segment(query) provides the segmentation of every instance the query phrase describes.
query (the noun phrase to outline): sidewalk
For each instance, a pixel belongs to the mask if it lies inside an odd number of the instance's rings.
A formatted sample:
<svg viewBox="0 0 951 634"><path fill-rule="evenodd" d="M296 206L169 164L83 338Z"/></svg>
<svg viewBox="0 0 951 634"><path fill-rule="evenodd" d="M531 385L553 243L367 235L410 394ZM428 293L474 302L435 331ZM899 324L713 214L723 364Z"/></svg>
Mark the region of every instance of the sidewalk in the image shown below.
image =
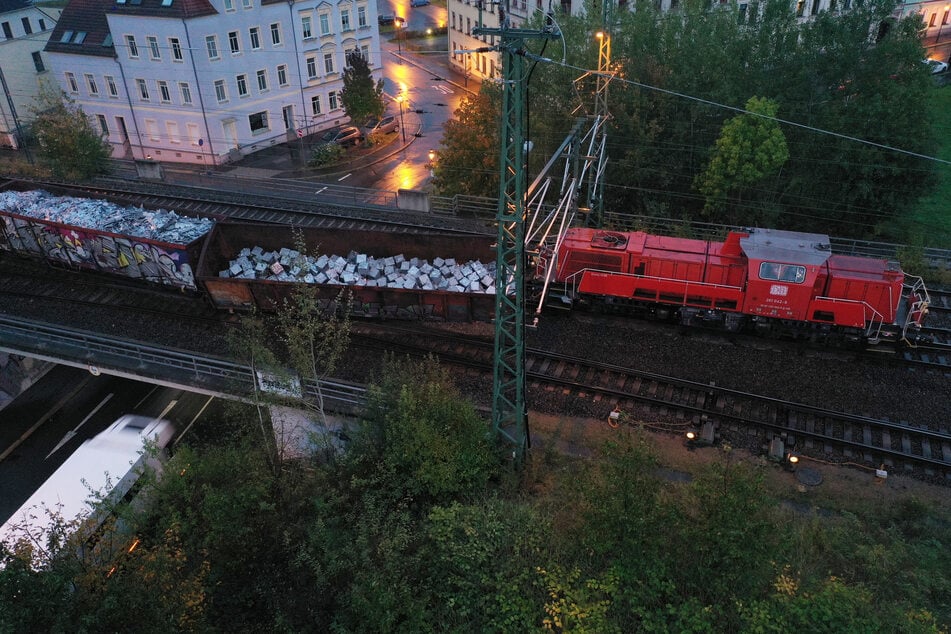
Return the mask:
<svg viewBox="0 0 951 634"><path fill-rule="evenodd" d="M215 172L252 178L291 178L322 177L345 173L372 165L402 151L414 142L421 128L418 118L413 122L415 111L408 111L405 117L405 143L401 132L396 140L376 147L351 149L348 153L348 160L321 168L306 167L306 156L308 149L314 145L313 138L316 134L301 140L282 143L252 153L235 162L213 168ZM452 85L461 91L472 94L478 90L478 81L468 81L450 66L447 55L443 53L415 53L411 50L404 50L402 56L392 52L393 57L427 72L439 80ZM448 38L444 36L440 39L444 44L442 51L448 44ZM165 169L180 167L166 164ZM464 84L474 84L471 88Z"/></svg>

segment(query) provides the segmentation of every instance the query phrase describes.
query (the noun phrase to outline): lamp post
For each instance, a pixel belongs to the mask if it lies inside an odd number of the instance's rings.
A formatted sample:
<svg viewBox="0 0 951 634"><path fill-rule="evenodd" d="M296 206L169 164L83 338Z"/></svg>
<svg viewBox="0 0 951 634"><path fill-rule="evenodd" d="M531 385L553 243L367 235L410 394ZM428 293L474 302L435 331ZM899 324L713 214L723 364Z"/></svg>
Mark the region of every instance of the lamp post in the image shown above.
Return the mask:
<svg viewBox="0 0 951 634"><path fill-rule="evenodd" d="M434 171L436 155L436 151L434 149L430 149L428 153L429 164L430 172L430 178L434 178Z"/></svg>
<svg viewBox="0 0 951 634"><path fill-rule="evenodd" d="M402 141L405 143L406 139L405 134L405 128L403 118L403 105L404 97L400 94L396 99L399 105L400 115L400 128L402 137Z"/></svg>
<svg viewBox="0 0 951 634"><path fill-rule="evenodd" d="M398 63L402 65L402 51L401 47L402 35L402 21L396 19L395 24L397 32L398 50Z"/></svg>

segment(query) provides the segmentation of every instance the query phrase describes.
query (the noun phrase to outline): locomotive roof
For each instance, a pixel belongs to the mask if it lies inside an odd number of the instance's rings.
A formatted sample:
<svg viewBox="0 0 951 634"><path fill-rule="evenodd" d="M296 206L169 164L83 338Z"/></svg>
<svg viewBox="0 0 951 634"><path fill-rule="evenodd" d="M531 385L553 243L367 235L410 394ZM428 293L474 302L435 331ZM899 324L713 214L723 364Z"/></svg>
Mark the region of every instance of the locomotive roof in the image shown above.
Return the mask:
<svg viewBox="0 0 951 634"><path fill-rule="evenodd" d="M807 265L821 265L831 256L831 247L828 235L755 228L749 230L749 235L740 239L741 247L748 258L756 260L770 260Z"/></svg>

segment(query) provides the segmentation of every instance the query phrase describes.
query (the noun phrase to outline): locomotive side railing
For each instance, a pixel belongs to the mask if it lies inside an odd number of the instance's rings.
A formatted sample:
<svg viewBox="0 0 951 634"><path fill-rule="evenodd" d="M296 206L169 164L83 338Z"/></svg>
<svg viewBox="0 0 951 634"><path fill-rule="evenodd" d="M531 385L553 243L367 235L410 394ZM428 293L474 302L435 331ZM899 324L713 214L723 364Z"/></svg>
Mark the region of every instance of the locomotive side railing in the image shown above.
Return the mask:
<svg viewBox="0 0 951 634"><path fill-rule="evenodd" d="M881 332L884 322L884 316L867 302L840 298L836 298L824 296L816 296L813 301L824 301L834 304L853 304L863 307L863 317L866 323L865 330L865 335L870 343L877 343L880 339Z"/></svg>
<svg viewBox="0 0 951 634"><path fill-rule="evenodd" d="M626 273L589 268L585 268L574 273L564 280L566 293L570 281L572 291L574 295L585 273L600 273L609 275L613 277L645 280L684 285L682 301L685 306L694 305L688 302L691 289L712 289L742 292L744 287L704 282L697 282L673 278Z"/></svg>

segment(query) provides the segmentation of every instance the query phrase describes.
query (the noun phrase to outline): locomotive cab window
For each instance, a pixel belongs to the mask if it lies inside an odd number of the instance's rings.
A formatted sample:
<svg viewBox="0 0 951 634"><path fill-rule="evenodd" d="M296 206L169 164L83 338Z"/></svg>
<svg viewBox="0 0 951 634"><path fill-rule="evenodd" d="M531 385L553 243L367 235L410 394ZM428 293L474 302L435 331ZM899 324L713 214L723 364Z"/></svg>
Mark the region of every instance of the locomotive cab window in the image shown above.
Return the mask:
<svg viewBox="0 0 951 634"><path fill-rule="evenodd" d="M803 283L806 276L806 270L804 266L793 265L770 262L761 262L759 270L759 276L761 280L778 281L792 283Z"/></svg>

